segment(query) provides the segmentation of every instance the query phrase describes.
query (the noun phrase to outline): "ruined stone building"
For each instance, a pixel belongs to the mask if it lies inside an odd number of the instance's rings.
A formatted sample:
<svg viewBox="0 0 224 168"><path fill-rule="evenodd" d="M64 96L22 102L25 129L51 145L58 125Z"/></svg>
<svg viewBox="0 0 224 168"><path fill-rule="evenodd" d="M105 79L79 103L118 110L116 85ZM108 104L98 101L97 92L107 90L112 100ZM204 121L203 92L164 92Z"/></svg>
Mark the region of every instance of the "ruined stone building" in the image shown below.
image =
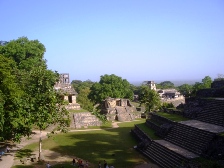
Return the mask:
<svg viewBox="0 0 224 168"><path fill-rule="evenodd" d="M146 82L142 82L147 85L148 85L151 90L156 90L156 83L153 81L144 81Z"/></svg>
<svg viewBox="0 0 224 168"><path fill-rule="evenodd" d="M60 78L58 83L56 83L54 87L57 91L61 92L61 93L63 96L64 100L68 101L68 105L65 107L68 109L78 109L76 110L80 109L80 105L77 103L76 102L76 98L78 94L74 89L70 83L69 74L67 73L62 73L61 75L60 73Z"/></svg>
<svg viewBox="0 0 224 168"><path fill-rule="evenodd" d="M107 120L112 121L131 121L137 118L141 118L141 112L137 111L135 106L131 105L130 100L126 99L114 98L108 98L103 101L102 100L101 109L101 114L104 114L107 118Z"/></svg>
<svg viewBox="0 0 224 168"><path fill-rule="evenodd" d="M173 99L183 96L179 93L181 92L179 92L175 89L160 89L156 91L159 93L159 94L161 98L169 99Z"/></svg>
<svg viewBox="0 0 224 168"><path fill-rule="evenodd" d="M185 103L185 99L183 95L179 94L181 93L179 92L175 89L156 89L156 83L153 81L144 81L143 84L147 85L152 90L156 90L159 95L161 99L161 103L162 102L172 103L175 107L179 105L180 104L181 104ZM137 98L134 99L137 100ZM135 96L137 97L136 94Z"/></svg>

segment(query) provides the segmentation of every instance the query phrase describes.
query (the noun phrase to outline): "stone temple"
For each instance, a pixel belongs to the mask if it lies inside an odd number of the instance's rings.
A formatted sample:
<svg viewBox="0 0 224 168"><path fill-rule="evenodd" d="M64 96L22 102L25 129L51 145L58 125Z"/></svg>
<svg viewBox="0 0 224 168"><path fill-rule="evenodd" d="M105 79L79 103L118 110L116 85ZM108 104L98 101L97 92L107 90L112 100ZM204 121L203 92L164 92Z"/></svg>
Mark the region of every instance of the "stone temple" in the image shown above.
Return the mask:
<svg viewBox="0 0 224 168"><path fill-rule="evenodd" d="M68 105L66 107L68 110L71 109L79 110L80 109L80 105L77 103L76 102L76 98L78 94L74 89L70 83L69 74L67 73L62 73L61 75L60 73L60 78L58 83L56 83L54 87L57 91L61 92L61 93L63 96L64 100L68 102Z"/></svg>
<svg viewBox="0 0 224 168"><path fill-rule="evenodd" d="M131 104L130 100L126 99L116 98L108 98L103 101L102 100L101 109L101 114L103 114L106 116L107 120L112 121L131 121L136 119L137 118L141 118L141 112L137 111L135 107Z"/></svg>

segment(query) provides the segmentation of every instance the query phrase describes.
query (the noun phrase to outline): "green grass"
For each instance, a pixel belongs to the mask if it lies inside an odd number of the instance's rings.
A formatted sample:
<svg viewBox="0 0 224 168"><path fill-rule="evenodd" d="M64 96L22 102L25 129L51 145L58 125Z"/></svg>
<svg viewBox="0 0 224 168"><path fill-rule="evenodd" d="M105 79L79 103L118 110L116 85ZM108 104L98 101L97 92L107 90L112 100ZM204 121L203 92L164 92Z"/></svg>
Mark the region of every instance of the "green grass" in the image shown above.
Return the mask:
<svg viewBox="0 0 224 168"><path fill-rule="evenodd" d="M75 166L71 165L71 162L69 163L63 163L56 165L55 165L51 168L62 168L60 167L67 168L76 168L78 167L73 167Z"/></svg>
<svg viewBox="0 0 224 168"><path fill-rule="evenodd" d="M44 162L37 162L35 163L31 164L33 165L16 165L11 168L38 168L36 167L41 168L46 168L46 163ZM67 168L66 166L65 168Z"/></svg>
<svg viewBox="0 0 224 168"><path fill-rule="evenodd" d="M28 156L31 156L32 152L38 148L38 143L35 143L28 145L18 151L15 156L20 159Z"/></svg>
<svg viewBox="0 0 224 168"><path fill-rule="evenodd" d="M160 115L160 116L164 117L173 121L177 121L176 122L189 120L189 119L177 114L173 114L162 112L157 112L156 114Z"/></svg>
<svg viewBox="0 0 224 168"><path fill-rule="evenodd" d="M159 137L155 135L155 131L146 126L146 124L144 123L139 123L141 124L137 124L139 128L149 136L152 140L157 140L162 138L159 138Z"/></svg>
<svg viewBox="0 0 224 168"><path fill-rule="evenodd" d="M34 168L34 166L30 165L17 165L15 166L11 167L13 168Z"/></svg>
<svg viewBox="0 0 224 168"><path fill-rule="evenodd" d="M137 143L130 133L130 131L134 126L134 124L141 124L145 122L144 118L137 121L120 123L119 126L121 127L114 129L106 129L102 130L77 132L62 133L54 135L47 139L43 140L42 146L44 150L45 149L51 150L60 153L64 155L81 158L93 164L91 168L97 167L97 163L100 161L106 160L110 166L112 164L118 168L133 167L144 162L144 158L133 148ZM31 152L38 147L37 143L30 146L26 146L27 153ZM69 162L63 164L72 164ZM20 168L15 166L12 168ZM21 157L25 155L20 154ZM57 157L54 159L57 160Z"/></svg>
<svg viewBox="0 0 224 168"><path fill-rule="evenodd" d="M140 103L136 102L131 102L132 105L136 107L139 107L140 105Z"/></svg>
<svg viewBox="0 0 224 168"><path fill-rule="evenodd" d="M133 123L129 126L128 124L116 129L111 129L95 131L85 132L76 132L64 134L57 135L51 138L46 140L43 144L43 148L47 148L54 151L61 153L65 155L76 156L87 160L92 163L96 163L99 161L107 160L109 165L113 164L116 167L131 167L137 163L138 163L142 160L138 156L138 154L133 148L134 145L136 145L136 141L131 136L129 132L133 127Z"/></svg>

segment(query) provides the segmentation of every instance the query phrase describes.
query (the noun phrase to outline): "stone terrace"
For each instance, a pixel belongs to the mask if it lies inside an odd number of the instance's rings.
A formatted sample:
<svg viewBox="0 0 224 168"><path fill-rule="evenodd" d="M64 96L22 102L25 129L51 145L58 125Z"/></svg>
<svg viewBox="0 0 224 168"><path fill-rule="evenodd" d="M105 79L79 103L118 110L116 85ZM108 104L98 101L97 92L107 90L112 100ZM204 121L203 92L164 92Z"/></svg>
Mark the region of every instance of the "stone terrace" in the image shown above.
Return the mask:
<svg viewBox="0 0 224 168"><path fill-rule="evenodd" d="M224 127L216 125L203 122L196 120L190 120L186 121L182 121L180 122L179 123L189 126L199 129L207 131L213 133L220 133L224 132Z"/></svg>
<svg viewBox="0 0 224 168"><path fill-rule="evenodd" d="M172 168L177 167L186 166L190 160L194 159L199 157L199 156L182 148L168 142L164 140L156 140L151 143L151 144L146 150L142 151L142 153L159 164L161 167L166 168Z"/></svg>
<svg viewBox="0 0 224 168"><path fill-rule="evenodd" d="M201 155L206 148L209 144L210 140L211 142L215 135L215 134L210 132L193 127L183 124L179 123L175 125L165 139L166 140L183 148L195 153L199 155ZM193 120L192 122L194 122Z"/></svg>

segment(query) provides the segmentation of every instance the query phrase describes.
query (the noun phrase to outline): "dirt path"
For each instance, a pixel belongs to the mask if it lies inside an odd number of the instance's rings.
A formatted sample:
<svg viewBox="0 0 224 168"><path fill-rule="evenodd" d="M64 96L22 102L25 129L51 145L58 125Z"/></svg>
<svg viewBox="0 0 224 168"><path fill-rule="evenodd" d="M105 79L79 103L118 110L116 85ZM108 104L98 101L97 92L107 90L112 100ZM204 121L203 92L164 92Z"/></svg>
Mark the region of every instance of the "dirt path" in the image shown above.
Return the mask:
<svg viewBox="0 0 224 168"><path fill-rule="evenodd" d="M18 144L10 150L10 152L2 156L2 161L0 161L0 168L10 168L14 165L20 165L22 164L20 160L15 158L15 153L20 149L29 144L31 144L39 141L40 132L38 131L33 131L33 133L29 140L27 138L23 138L20 144ZM68 161L72 161L72 159L76 156L69 156L63 155L63 156L59 153L53 151L47 150L42 150L43 156L44 154L44 159L50 162L51 166L52 165L62 162ZM136 168L160 168L156 165L151 163L144 163L142 164L135 167ZM84 130L73 130L70 132L83 131L100 130L102 129L88 129ZM48 138L47 137L47 133L49 132L43 131L42 132L42 139ZM116 122L112 123L112 125L113 128L117 128L119 127L118 124L120 122ZM27 165L32 164L31 160L28 157L26 163ZM35 154L37 159L38 153L38 151L34 151L33 154ZM46 166L40 165L38 166L35 167L37 168L41 168ZM55 162L55 158L57 158L57 162ZM89 163L89 164L91 168L91 163Z"/></svg>
<svg viewBox="0 0 224 168"><path fill-rule="evenodd" d="M11 168L13 166L15 159L15 153L19 150L23 148L25 146L29 144L31 144L39 141L40 132L38 131L33 131L33 133L30 138L31 139L23 138L22 137L21 143L17 144L11 148L10 147L10 151L9 153L5 153L2 157L2 160L0 162L0 168ZM47 132L43 131L42 134L42 139L48 138L47 137Z"/></svg>

